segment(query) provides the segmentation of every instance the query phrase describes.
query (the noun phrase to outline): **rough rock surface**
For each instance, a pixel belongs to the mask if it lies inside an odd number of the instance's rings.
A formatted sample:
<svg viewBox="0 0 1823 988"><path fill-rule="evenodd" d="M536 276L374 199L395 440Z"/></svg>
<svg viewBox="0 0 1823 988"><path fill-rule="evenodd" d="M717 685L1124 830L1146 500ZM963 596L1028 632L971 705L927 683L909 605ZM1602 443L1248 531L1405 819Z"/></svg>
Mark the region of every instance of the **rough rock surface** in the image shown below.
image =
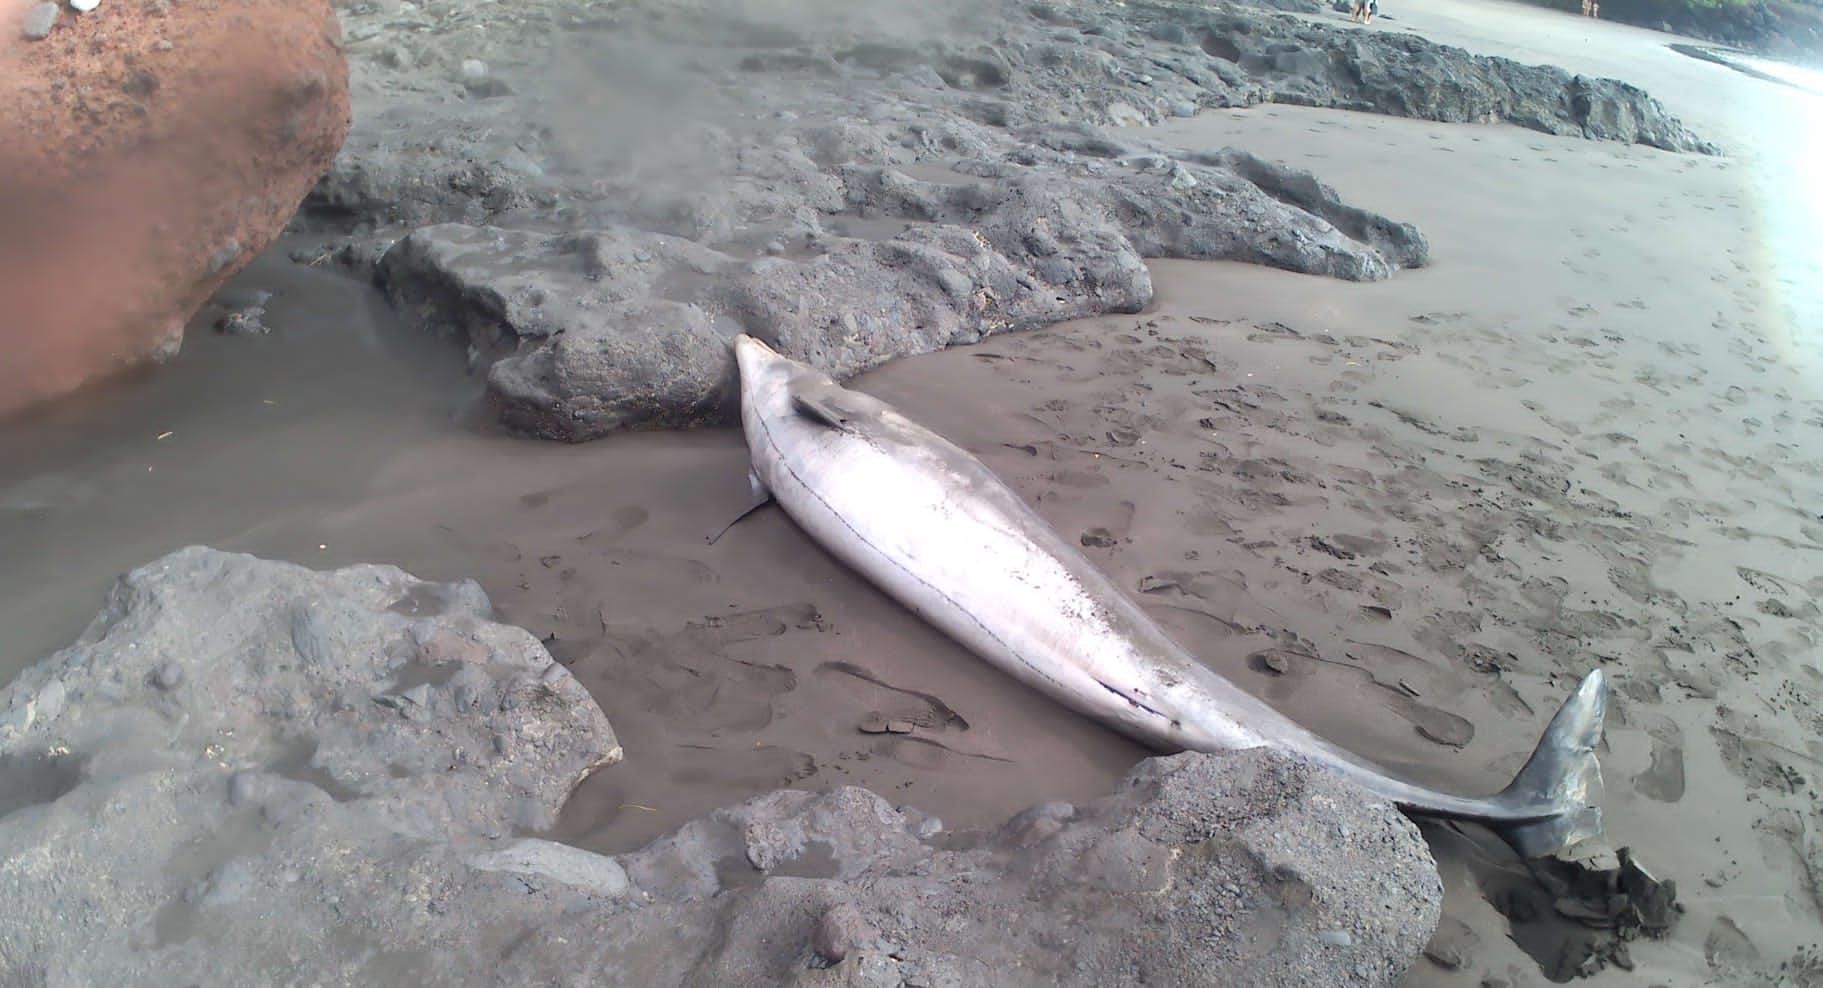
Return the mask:
<svg viewBox="0 0 1823 988"><path fill-rule="evenodd" d="M1266 100L1458 123L1508 123L1552 134L1642 144L1670 151L1716 153L1714 146L1692 134L1652 96L1619 80L1579 76L1553 66L1528 65L1498 57L1476 55L1411 34L1384 31L1362 32L1290 17L1263 18L1258 11L1210 4L1194 11L1181 1L1135 4L1134 22L1152 33L1196 44L1212 57L1229 62L1264 88Z"/></svg>
<svg viewBox="0 0 1823 988"><path fill-rule="evenodd" d="M456 896L514 895L513 861L500 856L513 832L546 827L579 778L622 755L610 727L584 688L525 631L488 621L486 597L475 584L427 585L392 567L358 566L330 574L192 547L135 571L118 583L105 608L76 644L31 667L0 698L0 985L146 983L273 984L306 973L324 983L368 980L437 929L488 937L469 920L438 919ZM477 854L488 868L468 871L458 863Z"/></svg>
<svg viewBox="0 0 1823 988"><path fill-rule="evenodd" d="M340 50L340 25L327 0L224 0L218 3L115 2L55 20L41 41L14 41L19 28L8 19L0 60L0 223L0 415L126 365L176 351L186 319L227 279L279 234L335 155L350 125L347 67Z"/></svg>
<svg viewBox="0 0 1823 988"><path fill-rule="evenodd" d="M1261 6L1172 2L811 3L770 0L634 0L588 9L557 0L480 7L457 0L363 0L346 12L361 121L300 220L357 270L373 267L390 296L430 324L465 340L504 421L536 435L579 441L633 425L690 423L724 414L729 335L746 330L842 376L897 356L1084 315L1143 308L1152 294L1142 257L1234 259L1334 277L1372 281L1426 261L1427 245L1415 228L1347 206L1313 177L1236 152L1187 154L1121 131L1202 110L1278 100L1455 121L1507 121L1545 131L1688 150L1707 149L1646 94L1620 83L1473 55L1407 35L1342 30Z"/></svg>
<svg viewBox="0 0 1823 988"><path fill-rule="evenodd" d="M358 566L328 574L192 547L127 575L81 640L29 670L0 695L0 984L471 983L479 970L501 984L1020 984L1055 983L1395 984L1438 922L1440 882L1417 830L1394 810L1305 763L1268 753L1180 756L1143 763L1117 793L1087 806L1042 805L974 842L945 837L939 822L855 788L770 794L712 814L637 852L612 858L535 838L577 780L621 751L588 694L524 631L488 622L486 599L474 585L426 585L391 567Z"/></svg>
<svg viewBox="0 0 1823 988"><path fill-rule="evenodd" d="M543 984L575 969L638 974L656 984L940 985L1069 984L1396 985L1437 924L1441 890L1428 850L1409 820L1309 764L1263 750L1231 755L1185 754L1142 762L1115 794L1087 805L1046 804L1021 813L983 841L943 850L937 822L851 787L820 794L780 791L716 813L619 860L639 887L670 889L669 900L615 917L582 914L536 932L511 958L516 977ZM667 954L659 967L628 948L643 932L661 930L700 948Z"/></svg>
<svg viewBox="0 0 1823 988"><path fill-rule="evenodd" d="M839 170L845 207L870 220L892 220L904 229L888 241L832 236L811 224L776 244L775 255L748 259L672 235L613 228L595 233L545 234L452 224L423 227L399 241L381 260L378 275L392 300L427 324L468 341L475 361L491 363L488 385L504 421L532 434L567 440L589 439L629 425L682 425L722 415L732 382L729 342L746 331L844 377L895 357L1091 314L1140 311L1153 297L1146 255L1241 260L1360 280L1385 278L1395 265L1422 263L1427 245L1416 229L1344 205L1314 178L1235 151L1186 162L1156 156L1019 166L981 160L959 163L939 182L889 168L852 165Z"/></svg>

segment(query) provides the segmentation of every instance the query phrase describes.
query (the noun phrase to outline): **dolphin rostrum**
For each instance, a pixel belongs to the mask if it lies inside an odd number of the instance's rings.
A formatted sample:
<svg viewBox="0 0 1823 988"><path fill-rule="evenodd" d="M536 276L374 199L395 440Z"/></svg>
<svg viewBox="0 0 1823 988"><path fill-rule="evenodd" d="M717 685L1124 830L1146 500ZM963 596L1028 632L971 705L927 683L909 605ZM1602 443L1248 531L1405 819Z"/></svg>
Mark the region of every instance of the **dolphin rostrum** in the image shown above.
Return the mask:
<svg viewBox="0 0 1823 988"><path fill-rule="evenodd" d="M1159 749L1217 751L1270 745L1301 754L1415 814L1471 819L1488 824L1525 857L1544 856L1600 833L1601 776L1594 752L1605 713L1606 687L1601 669L1590 672L1552 719L1530 759L1507 788L1483 797L1453 795L1408 782L1305 729L1197 661L978 459L871 396L844 388L816 369L780 355L757 339L743 335L736 339L742 419L757 483L819 544L913 611L998 667L1066 705Z"/></svg>

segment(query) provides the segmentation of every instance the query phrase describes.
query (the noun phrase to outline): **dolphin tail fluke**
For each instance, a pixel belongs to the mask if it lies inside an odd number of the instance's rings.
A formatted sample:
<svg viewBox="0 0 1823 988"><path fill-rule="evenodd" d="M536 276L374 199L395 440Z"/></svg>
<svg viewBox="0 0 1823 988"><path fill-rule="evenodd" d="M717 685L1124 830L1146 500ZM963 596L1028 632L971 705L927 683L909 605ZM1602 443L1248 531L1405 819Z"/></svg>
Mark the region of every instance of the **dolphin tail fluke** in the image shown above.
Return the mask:
<svg viewBox="0 0 1823 988"><path fill-rule="evenodd" d="M1525 858L1539 857L1553 853L1600 834L1603 785L1595 749L1601 738L1606 705L1606 679L1601 669L1590 672L1555 714L1527 763L1495 801L1514 807L1553 807L1557 812L1516 822L1496 825L1499 834Z"/></svg>

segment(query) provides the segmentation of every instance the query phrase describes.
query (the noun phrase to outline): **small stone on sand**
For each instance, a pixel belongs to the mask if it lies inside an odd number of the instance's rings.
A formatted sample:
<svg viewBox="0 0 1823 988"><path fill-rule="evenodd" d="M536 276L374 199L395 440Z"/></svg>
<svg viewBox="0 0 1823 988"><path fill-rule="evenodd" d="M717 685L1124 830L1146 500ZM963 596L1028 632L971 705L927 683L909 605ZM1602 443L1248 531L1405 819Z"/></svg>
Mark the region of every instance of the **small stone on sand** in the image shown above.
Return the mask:
<svg viewBox="0 0 1823 988"><path fill-rule="evenodd" d="M852 904L842 903L831 908L823 915L813 938L812 946L816 953L832 964L841 962L852 952L877 940L878 934Z"/></svg>
<svg viewBox="0 0 1823 988"><path fill-rule="evenodd" d="M1081 544L1087 547L1096 547L1103 548L1115 546L1117 539L1105 528L1096 527L1089 530L1081 535L1080 540Z"/></svg>
<svg viewBox="0 0 1823 988"><path fill-rule="evenodd" d="M166 662L157 669L153 676L153 684L162 690L172 690L182 683L184 676L182 666L174 662Z"/></svg>
<svg viewBox="0 0 1823 988"><path fill-rule="evenodd" d="M1473 725L1459 719L1440 719L1434 723L1422 723L1415 725L1417 733L1428 740L1444 745L1459 748L1465 746L1473 736Z"/></svg>
<svg viewBox="0 0 1823 988"><path fill-rule="evenodd" d="M48 36L57 20L59 10L56 4L47 2L34 5L26 14L22 23L22 33L27 40L39 40Z"/></svg>

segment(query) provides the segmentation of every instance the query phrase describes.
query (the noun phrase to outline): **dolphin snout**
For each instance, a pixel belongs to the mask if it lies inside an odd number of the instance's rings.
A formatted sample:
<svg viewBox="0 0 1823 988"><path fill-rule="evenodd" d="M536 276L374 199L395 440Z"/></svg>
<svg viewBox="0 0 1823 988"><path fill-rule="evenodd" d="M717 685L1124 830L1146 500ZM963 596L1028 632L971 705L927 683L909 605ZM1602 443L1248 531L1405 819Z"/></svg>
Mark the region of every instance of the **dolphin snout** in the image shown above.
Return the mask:
<svg viewBox="0 0 1823 988"><path fill-rule="evenodd" d="M755 337L743 333L735 337L735 348L738 367L743 380L751 380L766 367L785 361L780 355L764 342Z"/></svg>

